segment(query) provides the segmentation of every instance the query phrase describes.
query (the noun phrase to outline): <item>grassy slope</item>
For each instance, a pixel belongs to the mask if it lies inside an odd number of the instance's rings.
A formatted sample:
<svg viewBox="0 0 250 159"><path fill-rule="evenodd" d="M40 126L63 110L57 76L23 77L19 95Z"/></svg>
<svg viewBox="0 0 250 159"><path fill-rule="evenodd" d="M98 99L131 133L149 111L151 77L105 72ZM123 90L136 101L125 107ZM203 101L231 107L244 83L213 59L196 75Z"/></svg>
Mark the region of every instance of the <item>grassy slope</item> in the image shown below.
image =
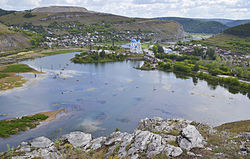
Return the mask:
<svg viewBox="0 0 250 159"><path fill-rule="evenodd" d="M30 42L28 41L29 37L21 33L19 33L9 30L8 27L0 23L0 52L4 51L15 50L23 49L30 46Z"/></svg>
<svg viewBox="0 0 250 159"><path fill-rule="evenodd" d="M8 27L0 23L0 36L4 34L15 33L12 31L8 30Z"/></svg>
<svg viewBox="0 0 250 159"><path fill-rule="evenodd" d="M250 120L246 120L244 121L239 121L228 123L223 124L215 128L218 130L221 131L226 131L235 133L244 132L250 132Z"/></svg>
<svg viewBox="0 0 250 159"><path fill-rule="evenodd" d="M242 53L247 54L249 54L250 52L250 26L249 28L250 24L250 23L243 25L242 25L227 29L224 33L219 34L215 35L212 37L201 42L203 43L212 46L216 46L222 48L233 50L233 51Z"/></svg>
<svg viewBox="0 0 250 159"><path fill-rule="evenodd" d="M47 26L51 23L55 21L59 22L72 21L79 21L79 22L87 25L90 24L99 23L103 21L111 23L113 28L115 28L119 30L134 30L138 31L139 28L143 31L155 31L159 33L162 37L167 36L172 36L174 32L175 34L177 31L177 27L179 27L179 24L175 22L164 21L152 19L130 18L111 14L95 13L38 13L32 12L32 15L36 15L36 16L29 18L24 18L25 13L27 12L18 12L14 13L3 16L0 17L0 21L7 25L21 25L25 23L31 23L34 25L38 25ZM66 18L58 18L54 20L39 20L43 18L61 16L66 14L69 15L80 14L86 15L85 16Z"/></svg>
<svg viewBox="0 0 250 159"><path fill-rule="evenodd" d="M167 20L173 20L178 22L183 25L183 27L186 32L193 33L201 33L214 34L222 32L229 27L227 27L227 26L218 22L214 21L208 21L196 19L187 18L169 17L163 17L158 19Z"/></svg>

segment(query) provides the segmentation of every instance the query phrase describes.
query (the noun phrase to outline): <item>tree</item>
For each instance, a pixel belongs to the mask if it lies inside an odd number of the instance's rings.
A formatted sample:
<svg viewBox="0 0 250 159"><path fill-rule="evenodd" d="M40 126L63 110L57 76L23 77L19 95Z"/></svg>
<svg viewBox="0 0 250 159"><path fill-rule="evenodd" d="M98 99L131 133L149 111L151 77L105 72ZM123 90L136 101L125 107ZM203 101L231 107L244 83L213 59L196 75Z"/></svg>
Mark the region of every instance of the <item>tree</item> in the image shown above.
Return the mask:
<svg viewBox="0 0 250 159"><path fill-rule="evenodd" d="M215 53L215 49L213 48L208 48L207 52L206 52L210 60L215 60L216 58Z"/></svg>
<svg viewBox="0 0 250 159"><path fill-rule="evenodd" d="M100 57L103 57L101 58L105 57L105 51L103 49L100 53Z"/></svg>
<svg viewBox="0 0 250 159"><path fill-rule="evenodd" d="M203 53L203 48L195 47L194 46L194 50L193 54L196 56L201 56Z"/></svg>
<svg viewBox="0 0 250 159"><path fill-rule="evenodd" d="M199 69L199 64L197 62L192 69L192 71L196 71L195 72L199 71L200 67Z"/></svg>
<svg viewBox="0 0 250 159"><path fill-rule="evenodd" d="M164 53L164 50L162 46L158 45L157 48L158 46L158 53Z"/></svg>
<svg viewBox="0 0 250 159"><path fill-rule="evenodd" d="M154 53L154 54L158 53L158 48L155 44L152 49L152 50Z"/></svg>

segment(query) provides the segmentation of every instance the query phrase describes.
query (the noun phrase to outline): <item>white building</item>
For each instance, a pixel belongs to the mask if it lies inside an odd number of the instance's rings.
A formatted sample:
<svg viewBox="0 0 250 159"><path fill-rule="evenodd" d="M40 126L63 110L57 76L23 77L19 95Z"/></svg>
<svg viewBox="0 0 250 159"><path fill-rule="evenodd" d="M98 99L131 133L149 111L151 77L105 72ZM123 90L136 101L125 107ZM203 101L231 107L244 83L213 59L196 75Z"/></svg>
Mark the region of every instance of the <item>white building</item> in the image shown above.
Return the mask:
<svg viewBox="0 0 250 159"><path fill-rule="evenodd" d="M143 53L141 46L140 40L139 39L137 43L136 39L132 39L130 43L130 52L135 53Z"/></svg>

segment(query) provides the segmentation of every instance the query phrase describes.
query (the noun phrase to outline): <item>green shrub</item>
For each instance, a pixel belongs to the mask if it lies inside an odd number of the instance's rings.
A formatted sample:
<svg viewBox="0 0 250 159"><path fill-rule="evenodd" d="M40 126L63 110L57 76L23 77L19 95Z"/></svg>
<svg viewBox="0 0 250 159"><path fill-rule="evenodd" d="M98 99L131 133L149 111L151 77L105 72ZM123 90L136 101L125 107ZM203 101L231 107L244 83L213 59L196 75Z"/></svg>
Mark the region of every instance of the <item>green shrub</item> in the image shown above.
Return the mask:
<svg viewBox="0 0 250 159"><path fill-rule="evenodd" d="M9 75L5 74L0 73L0 79L2 78L9 77L7 76Z"/></svg>

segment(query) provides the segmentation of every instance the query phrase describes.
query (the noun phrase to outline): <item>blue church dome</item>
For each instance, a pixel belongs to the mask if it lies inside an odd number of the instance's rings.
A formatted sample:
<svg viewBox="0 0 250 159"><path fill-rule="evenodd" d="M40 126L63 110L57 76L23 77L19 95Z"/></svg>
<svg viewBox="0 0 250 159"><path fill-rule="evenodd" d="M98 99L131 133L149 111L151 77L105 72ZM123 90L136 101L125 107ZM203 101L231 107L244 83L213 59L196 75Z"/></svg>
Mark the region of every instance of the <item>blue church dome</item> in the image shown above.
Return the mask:
<svg viewBox="0 0 250 159"><path fill-rule="evenodd" d="M132 43L137 43L136 39L132 39L131 42Z"/></svg>

